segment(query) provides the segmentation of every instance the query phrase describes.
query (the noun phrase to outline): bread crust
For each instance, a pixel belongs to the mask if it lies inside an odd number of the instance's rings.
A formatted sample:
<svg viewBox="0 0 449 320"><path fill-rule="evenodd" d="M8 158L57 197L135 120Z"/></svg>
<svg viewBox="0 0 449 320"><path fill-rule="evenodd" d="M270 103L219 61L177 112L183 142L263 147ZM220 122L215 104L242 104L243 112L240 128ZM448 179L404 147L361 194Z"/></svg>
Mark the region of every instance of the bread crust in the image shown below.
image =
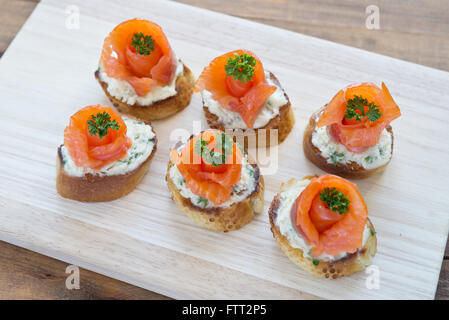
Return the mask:
<svg viewBox="0 0 449 320"><path fill-rule="evenodd" d="M141 106L138 104L130 105L112 96L108 91L108 84L100 80L99 71L95 71L95 77L101 86L106 95L119 112L132 116L145 121L156 120L166 118L186 108L190 103L193 92L195 77L189 68L184 65L184 73L176 78L176 88L177 94L164 100L157 101L148 106Z"/></svg>
<svg viewBox="0 0 449 320"><path fill-rule="evenodd" d="M372 260L376 253L377 249L377 239L376 234L370 235L364 247L358 250L354 253L350 254L343 258L335 261L319 261L318 265L313 265L313 259L304 256L303 250L292 247L286 237L280 233L279 227L275 223L277 212L280 204L279 193L274 198L269 209L269 218L272 234L279 244L281 249L292 262L302 269L315 276L331 279L335 279L343 276L347 276L364 269L371 264ZM293 179L281 185L281 190L283 190L291 185L296 183L296 179ZM375 231L373 224L368 217L367 222L371 230ZM313 178L313 176L309 176L302 179L308 179Z"/></svg>
<svg viewBox="0 0 449 320"><path fill-rule="evenodd" d="M319 168L327 172L345 177L345 178L360 179L366 178L385 169L391 160L392 152L393 154L394 137L392 127L388 125L386 128L392 137L391 152L390 160L385 164L379 167L370 170L366 169L358 163L351 161L347 163L339 163L336 165L332 163L328 163L327 159L322 156L320 150L312 142L312 135L316 127L316 123L321 113L326 107L326 105L312 115L304 132L303 141L303 149L306 157Z"/></svg>
<svg viewBox="0 0 449 320"><path fill-rule="evenodd" d="M289 98L284 90L284 95L287 100L286 104L280 107L278 115L270 120L264 127L253 129L235 129L236 133L235 136L248 136L255 135L255 141L258 141L258 135L260 130L265 129L266 131L266 139L265 146L270 148L270 145L274 145L282 143L287 137L293 128L295 121L294 115ZM226 128L223 123L215 114L211 113L203 100L203 108L206 120L211 128L229 132L228 131L235 128ZM270 141L270 130L274 129L278 130L278 141ZM282 88L278 80L273 73L270 72L270 79ZM248 139L243 144L246 150Z"/></svg>
<svg viewBox="0 0 449 320"><path fill-rule="evenodd" d="M263 178L256 163L251 165L255 168L255 175L257 186L255 190L245 199L226 208L217 208L203 209L192 203L191 200L183 197L172 180L169 173L171 167L175 165L170 158L167 170L166 179L169 190L175 203L182 212L200 226L207 229L219 232L227 232L239 229L251 221L256 213L262 213L264 206L264 183Z"/></svg>
<svg viewBox="0 0 449 320"><path fill-rule="evenodd" d="M71 176L67 174L63 167L61 149L63 145L59 146L56 162L56 169L57 173L56 182L56 187L58 192L62 197L83 202L100 202L111 201L122 197L133 191L140 182L149 169L150 164L156 152L157 146L157 139L155 135L154 146L152 152L146 160L138 167L132 171L118 175L104 175L104 176L88 174L82 177Z"/></svg>

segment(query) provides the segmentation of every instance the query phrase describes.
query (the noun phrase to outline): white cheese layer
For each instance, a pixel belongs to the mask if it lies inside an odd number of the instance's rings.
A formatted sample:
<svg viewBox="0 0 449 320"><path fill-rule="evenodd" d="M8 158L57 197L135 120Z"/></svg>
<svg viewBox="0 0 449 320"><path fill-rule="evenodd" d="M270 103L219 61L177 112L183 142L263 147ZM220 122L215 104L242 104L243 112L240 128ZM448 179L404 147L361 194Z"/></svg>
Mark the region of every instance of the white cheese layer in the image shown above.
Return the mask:
<svg viewBox="0 0 449 320"><path fill-rule="evenodd" d="M108 176L125 174L134 170L137 168L149 157L153 150L155 143L155 135L151 127L143 122L132 119L126 117L122 117L127 127L127 135L132 141L132 146L128 149L126 158L114 162L96 171L90 168L78 167L70 156L66 147L62 145L61 150L64 171L69 175L79 177L83 177L88 173L94 175Z"/></svg>
<svg viewBox="0 0 449 320"><path fill-rule="evenodd" d="M243 129L248 128L239 113L226 109L217 101L212 98L212 93L204 89L201 93L202 94L203 104L208 108L210 112L216 115L223 124L226 129ZM276 86L276 90L265 103L262 109L257 117L253 126L255 128L260 128L265 126L268 122L279 114L279 109L288 102L281 87L274 83L270 78L270 73L265 71L265 75L268 85Z"/></svg>
<svg viewBox="0 0 449 320"><path fill-rule="evenodd" d="M169 173L171 179L182 196L187 199L190 199L193 204L205 209L211 208L228 207L245 199L257 188L257 182L255 178L255 170L248 162L246 154L242 159L241 179L233 186L233 192L230 199L224 203L216 205L204 198L193 193L186 185L185 180L176 165L171 166Z"/></svg>
<svg viewBox="0 0 449 320"><path fill-rule="evenodd" d="M147 106L151 105L155 102L163 100L173 96L177 94L176 87L176 81L178 77L184 73L184 64L178 59L177 64L176 74L171 83L165 86L156 86L151 89L151 91L144 96L138 96L133 87L126 81L109 77L105 72L101 71L100 74L100 80L108 84L107 90L112 96L127 104L132 105L137 104L137 106Z"/></svg>
<svg viewBox="0 0 449 320"><path fill-rule="evenodd" d="M299 235L295 230L292 224L291 215L291 209L294 203L303 190L305 189L310 182L310 180L305 179L303 180L297 180L294 185L290 185L287 189L280 192L280 203L277 214L275 225L279 227L280 233L286 237L290 245L295 248L302 249L304 257L326 261L333 261L341 259L347 256L348 252L343 252L336 256L329 255L324 253L317 258L313 258L310 254L310 250L314 247L307 244L304 238ZM363 234L363 245L364 247L371 233L367 223Z"/></svg>
<svg viewBox="0 0 449 320"><path fill-rule="evenodd" d="M328 163L338 164L339 163L345 164L349 162L355 162L364 168L369 170L377 168L387 163L391 158L391 154L392 134L385 129L381 132L380 138L378 144L360 153L355 153L347 150L345 146L334 141L328 134L326 127L316 128L312 134L312 143L321 151L321 155L326 158Z"/></svg>

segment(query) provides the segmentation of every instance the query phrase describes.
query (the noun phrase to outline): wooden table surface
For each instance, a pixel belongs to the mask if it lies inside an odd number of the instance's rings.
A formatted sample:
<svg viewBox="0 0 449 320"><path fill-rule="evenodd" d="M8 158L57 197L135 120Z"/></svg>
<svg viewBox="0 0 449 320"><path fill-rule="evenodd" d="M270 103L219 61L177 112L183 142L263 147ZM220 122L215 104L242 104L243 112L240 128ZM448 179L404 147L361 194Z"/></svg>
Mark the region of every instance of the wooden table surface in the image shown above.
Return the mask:
<svg viewBox="0 0 449 320"><path fill-rule="evenodd" d="M185 3L283 28L413 62L444 70L449 71L449 1L443 0L400 0L395 1L381 0L375 1L380 10L380 30L368 30L365 26L366 13L364 8L374 3L370 0L317 0L313 1L293 0L240 0L238 6L232 5L231 1L211 0L179 0ZM169 299L161 295L82 269L80 271L80 290L66 290L66 263L0 241L0 299ZM6 49L39 0L0 0L0 57ZM437 290L436 299L449 299L449 249L447 245Z"/></svg>

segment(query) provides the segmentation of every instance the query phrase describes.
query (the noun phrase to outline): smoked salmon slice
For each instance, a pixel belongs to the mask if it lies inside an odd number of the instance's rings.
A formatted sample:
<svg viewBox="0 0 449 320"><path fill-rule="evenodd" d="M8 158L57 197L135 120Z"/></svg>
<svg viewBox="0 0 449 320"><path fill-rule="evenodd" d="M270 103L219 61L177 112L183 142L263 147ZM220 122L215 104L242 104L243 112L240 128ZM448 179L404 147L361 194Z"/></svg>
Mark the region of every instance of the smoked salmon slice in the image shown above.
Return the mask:
<svg viewBox="0 0 449 320"><path fill-rule="evenodd" d="M230 199L232 192L232 186L240 180L241 174L241 166L242 153L239 147L227 136L222 131L216 130L208 130L189 140L182 150L180 155L176 149L171 149L171 156L175 164L186 182L186 186L195 194L205 198L217 205L225 202ZM215 158L211 159L212 151Z"/></svg>
<svg viewBox="0 0 449 320"><path fill-rule="evenodd" d="M85 107L71 116L69 125L64 129L64 144L67 149L70 156L78 167L90 168L97 171L107 165L122 158L126 157L127 151L131 146L132 142L126 135L127 129L126 125L120 115L115 111L109 107L98 105ZM102 137L98 134L92 134L89 122L95 123L95 119L108 121L117 125L113 128L109 127ZM99 130L106 122L97 122Z"/></svg>
<svg viewBox="0 0 449 320"><path fill-rule="evenodd" d="M176 72L176 59L168 41L160 26L147 20L139 19L133 19L121 23L108 35L104 41L103 48L99 64L106 74L110 77L128 82L134 89L137 95L143 96L150 92L153 86L159 85L164 86L169 84L172 80ZM137 49L136 42L140 42L142 47L148 48L151 46L152 50L143 53Z"/></svg>
<svg viewBox="0 0 449 320"><path fill-rule="evenodd" d="M393 99L384 82L381 89L374 84L370 83L362 83L349 86L337 93L329 103L319 119L317 123L317 127L328 126L330 133L337 141L345 146L349 151L356 152L360 152L369 147L374 146L379 142L380 134L390 122L397 118L401 115L400 109ZM368 102L368 105L363 106L364 110L356 111L359 115L360 120L349 119L345 116L347 112L348 106L356 98L360 101ZM380 112L380 116L374 117L375 121L370 120L367 116L363 116L362 112L368 114L369 109L369 105Z"/></svg>
<svg viewBox="0 0 449 320"><path fill-rule="evenodd" d="M195 91L207 90L212 93L212 98L217 101L225 108L239 113L248 128L252 128L257 117L266 101L275 91L277 87L269 85L266 81L264 69L261 62L252 52L245 50L236 50L227 53L214 59L202 72L196 83ZM254 73L250 80L244 83L239 80L235 80L232 76L228 76L226 72L226 66L229 60L246 54L255 58Z"/></svg>
<svg viewBox="0 0 449 320"><path fill-rule="evenodd" d="M343 252L353 253L358 249L362 248L364 229L367 221L368 211L364 200L357 188L356 185L345 179L334 175L322 175L318 177L313 178L297 199L292 209L292 216L300 233L306 240L309 245L313 245L312 256L317 257L324 253L335 256ZM320 194L324 191L325 193L334 190L342 193L347 200L347 212L341 213L329 210L329 204L323 203L320 199Z"/></svg>

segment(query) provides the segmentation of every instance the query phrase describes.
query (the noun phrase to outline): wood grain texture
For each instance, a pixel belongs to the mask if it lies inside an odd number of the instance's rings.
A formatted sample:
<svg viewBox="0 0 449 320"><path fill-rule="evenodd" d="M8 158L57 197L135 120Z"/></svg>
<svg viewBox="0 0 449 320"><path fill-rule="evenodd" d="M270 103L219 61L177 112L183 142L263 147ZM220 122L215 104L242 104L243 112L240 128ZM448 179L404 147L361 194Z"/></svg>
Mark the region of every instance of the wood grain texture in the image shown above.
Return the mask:
<svg viewBox="0 0 449 320"><path fill-rule="evenodd" d="M333 7L332 1L320 1L320 7L302 2L294 1L258 1L258 5L254 5L253 1L245 0L238 10L223 6L221 0L217 5L217 1L184 1L216 10L279 26L363 48L448 70L448 63L447 55L449 50L441 50L447 47L448 36L439 37L438 33L443 33L449 29L444 27L448 20L443 16L448 10L436 10L435 8L444 8L445 3L441 1L433 2L434 8L420 6L418 1L409 2L407 7L411 12L404 11L404 2L400 5L395 2L394 11L385 3L381 3L381 10L391 16L390 22L394 23L385 31L383 22L381 22L381 31L368 31L363 28L363 23L356 19L357 25L348 25L354 13L359 14L359 5L351 1L347 1L340 11ZM443 264L440 284L438 289L437 298L443 298L448 296L448 283L444 280L448 278L447 265ZM425 39L437 41L438 45L425 45ZM379 32L389 40L384 42L380 41ZM325 20L324 24L315 16L324 15ZM0 9L4 4L7 0L0 0ZM6 44L1 41L0 53ZM419 26L419 30L413 30L413 26ZM289 16L299 17L294 19L289 18ZM41 257L42 261L48 258ZM419 14L425 10L424 15ZM370 37L375 37L374 42ZM18 10L14 12L24 13ZM397 27L403 25L402 29ZM339 14L329 14L335 12ZM414 46L418 46L417 50Z"/></svg>
<svg viewBox="0 0 449 320"><path fill-rule="evenodd" d="M229 1L213 0L177 0L185 3L263 23L367 50L444 70L449 70L449 2L442 0L435 1L419 0L398 1L384 0L346 0L342 1L328 0L303 1L299 0L246 0L240 1L238 6L229 5ZM366 7L375 4L380 8L380 30L369 30L365 27Z"/></svg>
<svg viewBox="0 0 449 320"><path fill-rule="evenodd" d="M440 300L449 300L449 260L445 259L443 262L438 285L437 292L435 298L435 299Z"/></svg>
<svg viewBox="0 0 449 320"><path fill-rule="evenodd" d="M38 1L36 0L28 1L30 0L0 0L0 16L1 20L0 25L0 56L1 56L15 36L24 23L35 7Z"/></svg>
<svg viewBox="0 0 449 320"><path fill-rule="evenodd" d="M80 268L80 289L67 290L65 283L69 274L65 274L68 264L51 258L46 257L44 260L40 254L4 242L0 242L0 299L103 299L168 299L168 298L153 292Z"/></svg>

